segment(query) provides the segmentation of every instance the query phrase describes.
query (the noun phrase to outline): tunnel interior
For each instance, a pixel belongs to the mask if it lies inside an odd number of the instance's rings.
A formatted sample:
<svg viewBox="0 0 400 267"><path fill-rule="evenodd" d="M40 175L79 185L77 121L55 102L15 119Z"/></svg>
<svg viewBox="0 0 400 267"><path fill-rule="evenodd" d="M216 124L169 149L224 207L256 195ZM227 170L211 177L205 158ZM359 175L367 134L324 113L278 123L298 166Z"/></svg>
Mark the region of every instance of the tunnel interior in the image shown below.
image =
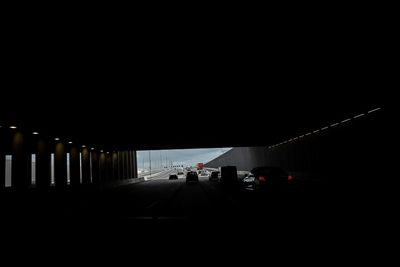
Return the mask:
<svg viewBox="0 0 400 267"><path fill-rule="evenodd" d="M76 257L72 264L93 264L97 260L114 265L125 256L128 264L142 264L139 257L144 256L144 264L189 264L198 263L224 265L231 263L247 265L271 264L277 254L279 264L290 258L298 266L303 258L318 258L316 262L360 263L361 259L377 257L380 264L396 254L394 243L398 227L397 210L396 164L390 164L395 145L396 113L387 102L395 99L393 77L397 77L395 19L387 5L381 9L377 3L340 4L286 3L281 7L270 5L247 7L233 3L211 5L152 4L148 9L107 5L64 3L60 6L35 3L31 5L18 3L16 8L3 8L0 107L0 239L3 261L50 261L54 266ZM152 169L151 173L142 172L140 152L180 149L214 149L222 147L230 149L203 164L208 176L202 176L196 166L179 177L180 164L166 164L162 170ZM268 178L251 172L255 166L279 167L284 171L285 183L262 189L260 183ZM197 173L199 181L186 184L187 172ZM238 181L226 184L223 172ZM219 172L212 181L212 172ZM178 179L168 179L176 173Z"/></svg>
<svg viewBox="0 0 400 267"><path fill-rule="evenodd" d="M299 111L289 122L285 114L274 120L265 122L259 119L258 124L245 124L243 128L238 122L231 123L230 119L209 123L203 119L199 122L197 117L191 117L188 121L174 118L160 123L156 122L156 129L167 129L158 132L150 125L133 123L137 128L122 126L113 133L111 125L96 126L84 127L80 118L70 130L70 138L65 134L51 135L53 128L30 127L36 118L50 125L51 118L42 117L36 111L28 116L18 115L26 120L15 119L12 124L3 120L1 124L1 190L4 201L4 210L17 217L16 211L33 216L58 216L73 219L91 214L90 218L106 217L136 221L165 219L172 220L217 218L222 220L237 215L242 218L255 218L251 214L264 217L258 210L278 213L289 209L294 215L308 207L310 212L337 201L335 195L339 194L347 200L356 196L364 198L372 191L384 191L389 180L381 175L383 148L381 144L385 134L384 125L385 110L380 106L369 106L368 108L356 107L350 112L332 112L301 120L302 128L292 121L308 113ZM265 166L276 166L287 172L292 179L290 189L264 193L243 191L240 185L226 187L221 181L221 169L225 166L235 166L240 181L256 167ZM198 151L216 148L215 144L230 145L206 160L200 160L206 173L203 178L195 164L196 154L190 154L191 164L169 160L166 151L177 151L172 149L183 148L187 151ZM187 174L192 171L196 171L200 182L196 185L186 184ZM156 141L150 145L145 142L138 145L136 138ZM176 181L170 181L170 176L179 172L183 175ZM218 172L216 184L210 178L212 171ZM89 135L94 136L93 141L89 143ZM184 133L188 138L178 139ZM81 138L73 138L82 132ZM147 153L149 161L144 163ZM45 203L52 198L52 204ZM150 166L153 158L153 170ZM56 128L62 126L55 123ZM376 184L378 178L381 184ZM105 142L96 142L101 139Z"/></svg>

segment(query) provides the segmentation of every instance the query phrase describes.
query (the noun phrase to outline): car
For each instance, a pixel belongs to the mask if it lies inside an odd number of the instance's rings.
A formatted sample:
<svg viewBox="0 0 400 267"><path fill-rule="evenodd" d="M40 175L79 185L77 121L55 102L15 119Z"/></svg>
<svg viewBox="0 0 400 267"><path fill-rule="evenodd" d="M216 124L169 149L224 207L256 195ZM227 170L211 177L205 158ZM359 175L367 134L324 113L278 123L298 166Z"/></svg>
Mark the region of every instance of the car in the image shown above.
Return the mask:
<svg viewBox="0 0 400 267"><path fill-rule="evenodd" d="M185 175L183 171L178 171L177 174L178 178L185 178Z"/></svg>
<svg viewBox="0 0 400 267"><path fill-rule="evenodd" d="M209 177L209 181L214 182L218 182L219 180L219 172L217 171L212 171Z"/></svg>
<svg viewBox="0 0 400 267"><path fill-rule="evenodd" d="M242 181L243 186L248 189L259 190L275 191L280 190L286 190L289 184L293 180L293 176L288 173L279 167L273 166L264 166L258 167L252 169L249 174L244 177Z"/></svg>
<svg viewBox="0 0 400 267"><path fill-rule="evenodd" d="M189 172L187 172L186 178L186 182L187 184L192 183L198 183L199 181L198 177L197 172L191 171Z"/></svg>
<svg viewBox="0 0 400 267"><path fill-rule="evenodd" d="M169 176L169 180L177 180L178 178L179 177L175 174L170 174Z"/></svg>
<svg viewBox="0 0 400 267"><path fill-rule="evenodd" d="M208 173L206 173L208 172L204 170L200 170L199 172L198 170L198 176L201 177L209 177Z"/></svg>

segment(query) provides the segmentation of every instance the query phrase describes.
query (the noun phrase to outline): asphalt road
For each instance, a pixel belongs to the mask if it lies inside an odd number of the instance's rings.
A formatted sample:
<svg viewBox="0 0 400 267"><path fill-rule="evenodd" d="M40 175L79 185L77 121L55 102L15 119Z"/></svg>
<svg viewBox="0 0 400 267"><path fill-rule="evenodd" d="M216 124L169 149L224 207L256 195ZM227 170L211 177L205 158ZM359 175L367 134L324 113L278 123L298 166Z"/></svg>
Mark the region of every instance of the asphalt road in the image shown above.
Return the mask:
<svg viewBox="0 0 400 267"><path fill-rule="evenodd" d="M38 198L32 195L22 198L18 195L2 200L3 207L10 207L3 212L0 222L2 229L6 229L7 239L12 241L19 240L16 235L24 240L28 239L36 242L46 236L47 244L62 243L67 240L84 250L90 247L96 247L99 243L102 248L118 247L129 248L130 254L133 248L153 252L164 250L174 252L183 248L193 252L192 248L208 250L230 247L234 251L249 244L267 243L272 246L284 250L288 247L296 249L303 246L317 245L330 240L348 238L343 232L350 230L354 236L361 240L366 237L364 232L359 231L359 226L369 224L371 218L379 218L387 222L384 206L377 207L377 201L366 202L366 198L344 196L338 192L328 193L320 190L308 191L307 186L299 185L295 191L275 194L260 193L233 188L222 187L219 183L209 182L207 178L200 178L199 184L186 184L185 179L167 180L171 170L144 182L125 185L106 191L88 191L64 193L56 192L52 195Z"/></svg>
<svg viewBox="0 0 400 267"><path fill-rule="evenodd" d="M78 205L73 206L67 205L65 213L72 217L80 216L110 220L121 220L125 222L135 223L175 221L217 223L233 220L238 223L254 220L263 220L269 223L276 221L280 223L298 219L296 216L318 212L322 212L320 208L322 196L318 195L319 201L315 203L315 194L303 195L301 189L297 192L273 194L258 193L253 191L248 191L235 187L226 187L216 182L210 182L207 177L199 177L199 184L186 184L186 179L168 180L170 174L175 172L171 170L159 174L141 183L124 185L107 192L98 193L90 196L83 196Z"/></svg>

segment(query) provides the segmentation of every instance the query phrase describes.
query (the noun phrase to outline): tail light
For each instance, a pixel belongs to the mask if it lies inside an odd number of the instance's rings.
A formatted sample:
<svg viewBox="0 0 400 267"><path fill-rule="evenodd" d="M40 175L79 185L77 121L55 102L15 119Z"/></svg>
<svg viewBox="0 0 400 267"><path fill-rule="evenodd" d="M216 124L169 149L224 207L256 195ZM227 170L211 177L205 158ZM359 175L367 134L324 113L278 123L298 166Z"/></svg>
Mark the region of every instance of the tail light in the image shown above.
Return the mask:
<svg viewBox="0 0 400 267"><path fill-rule="evenodd" d="M289 181L293 180L293 176L291 175L289 175L288 178Z"/></svg>
<svg viewBox="0 0 400 267"><path fill-rule="evenodd" d="M261 183L265 183L266 181L265 177L263 176L259 176L259 182Z"/></svg>

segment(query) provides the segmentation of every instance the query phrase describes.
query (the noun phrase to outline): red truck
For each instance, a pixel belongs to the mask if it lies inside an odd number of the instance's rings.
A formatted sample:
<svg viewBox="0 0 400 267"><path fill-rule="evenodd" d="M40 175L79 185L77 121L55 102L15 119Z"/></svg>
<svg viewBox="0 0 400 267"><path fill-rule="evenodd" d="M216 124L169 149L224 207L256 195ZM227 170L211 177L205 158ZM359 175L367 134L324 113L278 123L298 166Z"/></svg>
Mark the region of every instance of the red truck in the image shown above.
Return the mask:
<svg viewBox="0 0 400 267"><path fill-rule="evenodd" d="M197 170L202 170L204 167L204 163L197 163L196 168L197 166Z"/></svg>

